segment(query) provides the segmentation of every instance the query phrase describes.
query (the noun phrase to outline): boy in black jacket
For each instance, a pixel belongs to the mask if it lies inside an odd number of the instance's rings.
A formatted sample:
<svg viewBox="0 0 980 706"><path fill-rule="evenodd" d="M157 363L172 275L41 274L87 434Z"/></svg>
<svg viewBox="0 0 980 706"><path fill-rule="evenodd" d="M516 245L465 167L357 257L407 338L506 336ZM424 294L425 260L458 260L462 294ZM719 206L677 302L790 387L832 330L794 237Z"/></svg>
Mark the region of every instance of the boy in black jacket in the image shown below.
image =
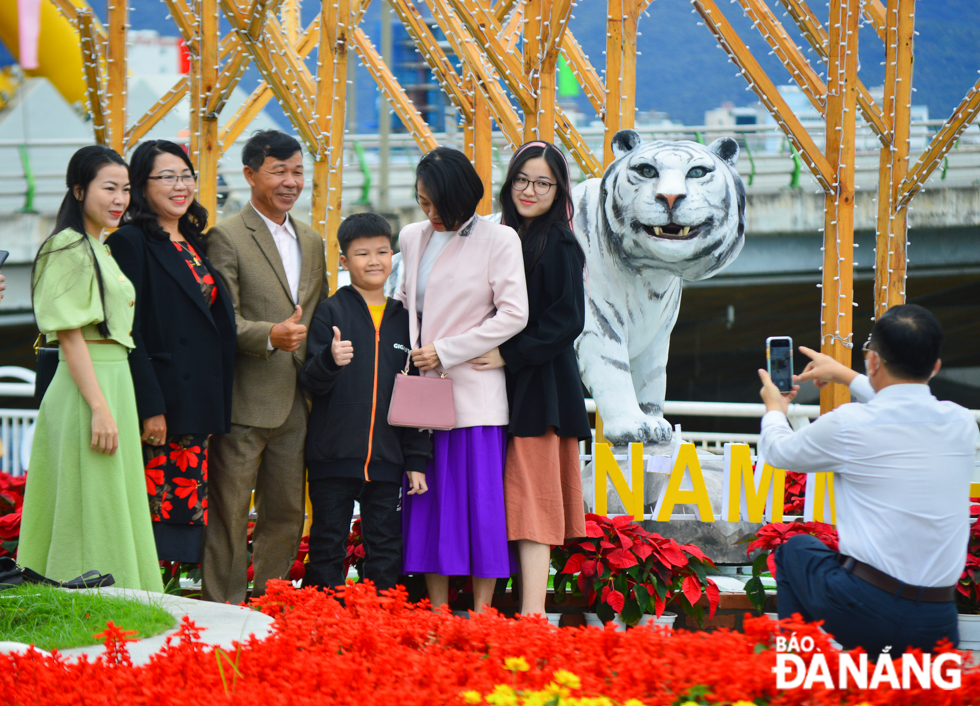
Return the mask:
<svg viewBox="0 0 980 706"><path fill-rule="evenodd" d="M390 426L386 420L396 374L403 368L410 348L408 314L400 302L385 297L383 287L392 267L391 230L386 220L375 214L355 214L343 220L338 232L342 266L350 272L351 284L318 304L309 331L307 360L299 376L300 384L313 394L305 451L313 516L304 586L334 587L345 583L343 566L355 499L361 503L361 529L366 551L363 577L371 580L379 591L395 586L401 568L401 524L398 507L404 474L408 473L408 494L426 493L425 470L433 450L428 432Z"/></svg>

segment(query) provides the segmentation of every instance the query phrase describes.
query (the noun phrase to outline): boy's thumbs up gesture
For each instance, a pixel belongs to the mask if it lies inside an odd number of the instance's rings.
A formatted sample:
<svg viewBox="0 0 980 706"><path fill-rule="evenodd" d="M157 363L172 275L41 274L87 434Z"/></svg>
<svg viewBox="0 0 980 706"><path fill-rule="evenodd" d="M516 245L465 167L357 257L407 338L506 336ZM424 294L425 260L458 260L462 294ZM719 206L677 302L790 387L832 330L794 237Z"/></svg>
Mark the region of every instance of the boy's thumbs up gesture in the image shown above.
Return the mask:
<svg viewBox="0 0 980 706"><path fill-rule="evenodd" d="M331 346L331 350L335 363L339 366L343 366L349 364L353 357L353 347L350 341L341 340L341 333L338 327L333 326L334 337Z"/></svg>

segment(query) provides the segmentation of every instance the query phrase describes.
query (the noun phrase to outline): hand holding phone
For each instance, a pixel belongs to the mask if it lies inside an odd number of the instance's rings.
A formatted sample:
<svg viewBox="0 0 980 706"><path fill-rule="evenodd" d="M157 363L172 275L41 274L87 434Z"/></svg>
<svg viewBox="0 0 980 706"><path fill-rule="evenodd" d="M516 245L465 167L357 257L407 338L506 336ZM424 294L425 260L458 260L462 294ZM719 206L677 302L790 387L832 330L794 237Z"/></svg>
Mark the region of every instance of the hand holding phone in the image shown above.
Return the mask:
<svg viewBox="0 0 980 706"><path fill-rule="evenodd" d="M768 337L766 343L767 371L772 381L783 394L793 391L793 370L792 339L788 337Z"/></svg>

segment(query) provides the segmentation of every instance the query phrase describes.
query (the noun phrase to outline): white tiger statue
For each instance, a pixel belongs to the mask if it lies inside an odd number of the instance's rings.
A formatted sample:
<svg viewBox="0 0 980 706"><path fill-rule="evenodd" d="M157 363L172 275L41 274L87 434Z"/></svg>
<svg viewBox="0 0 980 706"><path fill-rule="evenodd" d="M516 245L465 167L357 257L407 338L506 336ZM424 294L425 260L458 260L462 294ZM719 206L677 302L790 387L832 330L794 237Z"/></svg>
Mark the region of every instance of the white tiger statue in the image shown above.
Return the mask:
<svg viewBox="0 0 980 706"><path fill-rule="evenodd" d="M671 427L663 417L670 334L676 322L681 300L682 280L701 280L715 275L734 260L744 244L745 189L735 168L740 150L735 139L721 138L707 146L689 141L656 141L644 143L636 131L622 130L613 137L612 148L616 158L601 177L587 180L573 189L575 232L586 254L587 276L585 327L575 344L583 384L590 390L603 423L603 434L612 444L665 442L671 439Z"/></svg>

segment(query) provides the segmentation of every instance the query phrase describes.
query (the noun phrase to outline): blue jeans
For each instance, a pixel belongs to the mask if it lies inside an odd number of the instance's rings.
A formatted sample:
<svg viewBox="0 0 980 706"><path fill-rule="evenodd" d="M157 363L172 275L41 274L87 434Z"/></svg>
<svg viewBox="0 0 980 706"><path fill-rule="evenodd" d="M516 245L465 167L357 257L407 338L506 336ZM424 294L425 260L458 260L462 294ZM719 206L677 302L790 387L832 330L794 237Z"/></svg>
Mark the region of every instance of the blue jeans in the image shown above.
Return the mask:
<svg viewBox="0 0 980 706"><path fill-rule="evenodd" d="M955 602L936 603L916 601L899 597L875 587L850 573L839 563L838 554L811 535L797 535L776 550L775 559L777 567L777 603L781 620L798 612L808 621L822 620L824 628L846 649L862 646L873 660L887 646L891 655L900 654L911 647L930 652L941 638L948 638L955 646L958 642L958 620Z"/></svg>

